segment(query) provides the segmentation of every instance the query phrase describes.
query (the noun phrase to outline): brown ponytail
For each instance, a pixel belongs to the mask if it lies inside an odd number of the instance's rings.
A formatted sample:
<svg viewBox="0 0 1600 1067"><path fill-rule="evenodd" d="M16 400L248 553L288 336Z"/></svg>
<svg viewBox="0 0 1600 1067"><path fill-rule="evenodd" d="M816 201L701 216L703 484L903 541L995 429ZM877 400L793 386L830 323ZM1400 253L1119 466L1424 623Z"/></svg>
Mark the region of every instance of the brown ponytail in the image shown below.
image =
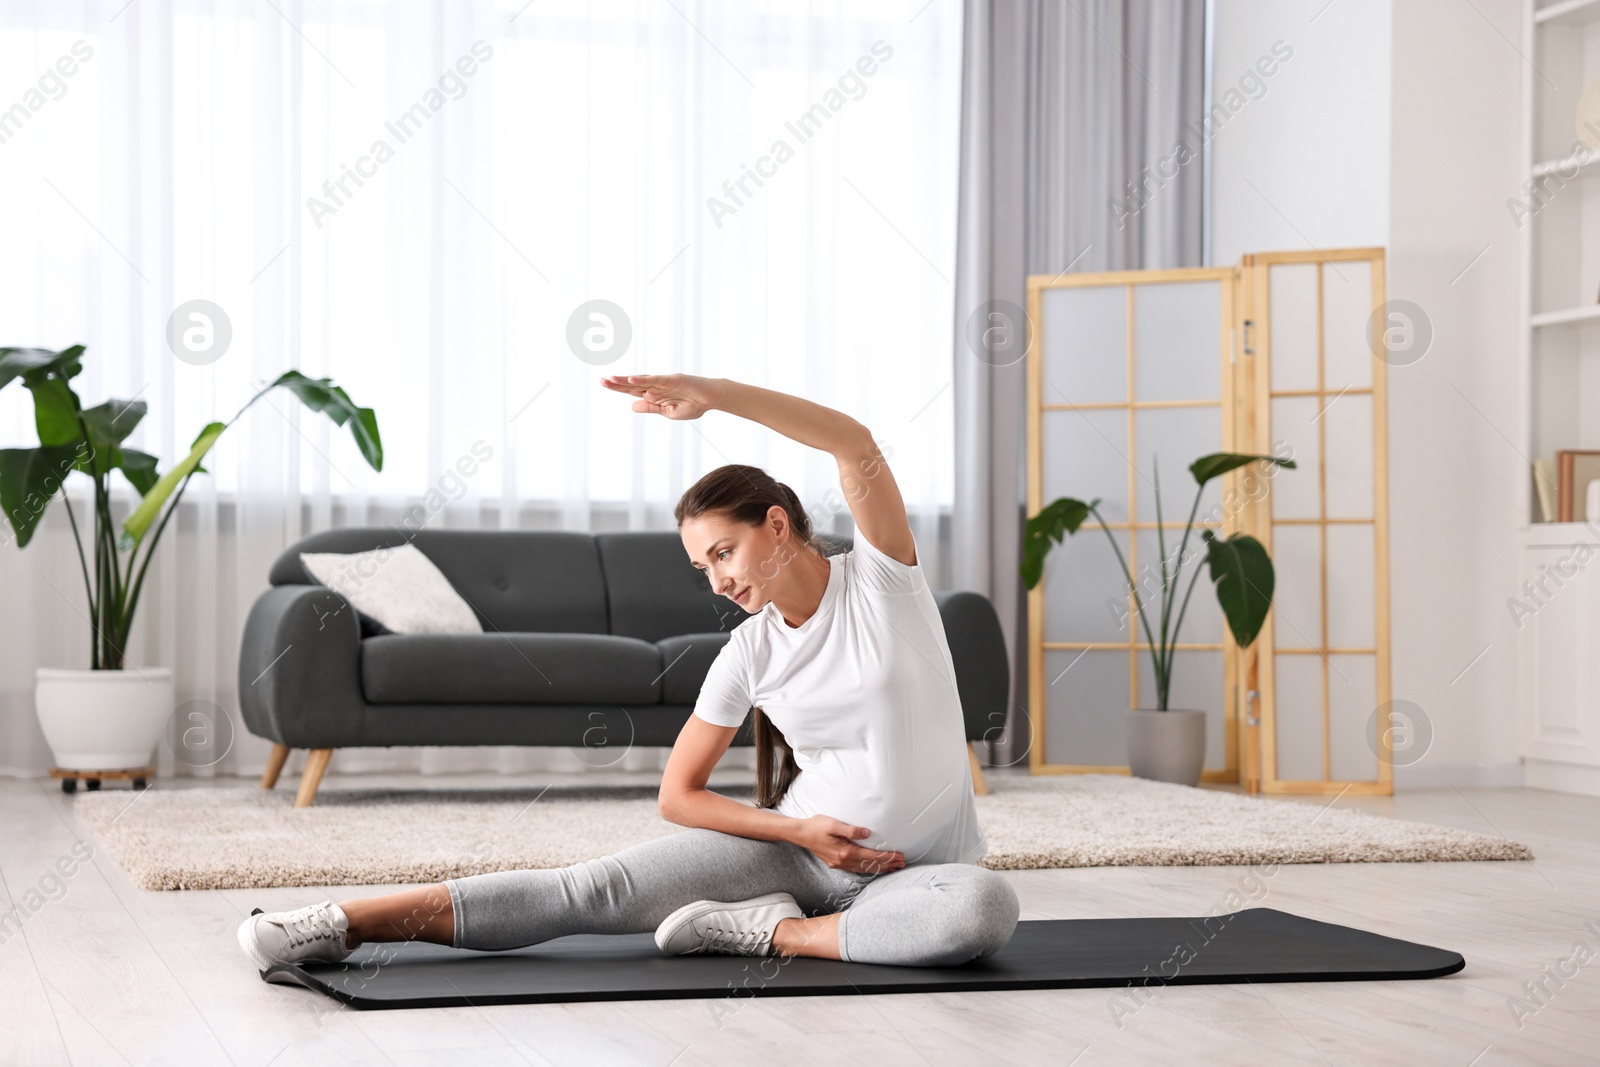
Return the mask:
<svg viewBox="0 0 1600 1067"><path fill-rule="evenodd" d="M825 547L812 531L810 519L794 491L758 467L732 463L709 472L686 491L675 508L674 517L679 528L686 521L710 513L722 514L730 521L758 527L766 523L771 506L783 508L796 541L794 547L798 552L808 549L825 558ZM757 761L756 806L770 809L785 794L799 770L787 740L760 708L752 708Z"/></svg>
<svg viewBox="0 0 1600 1067"><path fill-rule="evenodd" d="M783 735L760 708L752 708L755 746L758 754L754 795L755 806L762 808L773 808L786 792L799 770L790 747ZM778 757L781 749L781 762Z"/></svg>

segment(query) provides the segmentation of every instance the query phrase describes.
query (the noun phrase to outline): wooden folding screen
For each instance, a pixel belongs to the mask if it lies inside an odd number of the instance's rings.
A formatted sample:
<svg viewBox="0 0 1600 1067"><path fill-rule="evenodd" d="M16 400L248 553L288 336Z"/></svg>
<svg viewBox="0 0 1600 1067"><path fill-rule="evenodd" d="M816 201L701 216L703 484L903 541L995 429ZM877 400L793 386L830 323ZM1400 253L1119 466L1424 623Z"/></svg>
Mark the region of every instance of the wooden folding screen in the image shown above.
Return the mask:
<svg viewBox="0 0 1600 1067"><path fill-rule="evenodd" d="M1273 615L1251 648L1240 651L1227 631L1207 576L1202 575L1180 633L1169 704L1206 711L1208 751L1203 780L1244 783L1271 792L1390 792L1388 650L1387 509L1381 248L1247 255L1237 267L1034 276L1028 285L1028 515L1059 497L1101 498L1100 512L1135 577L1146 612L1157 610L1162 542L1181 591L1204 558L1198 530L1253 533L1270 549L1279 575ZM1125 770L1125 709L1156 705L1151 659L1128 586L1105 532L1093 520L1051 551L1042 581L1029 595L1031 769L1035 774ZM1242 469L1212 483L1203 496L1196 531L1181 562L1175 558L1196 487L1186 468L1198 456L1218 450L1293 456L1296 470Z"/></svg>

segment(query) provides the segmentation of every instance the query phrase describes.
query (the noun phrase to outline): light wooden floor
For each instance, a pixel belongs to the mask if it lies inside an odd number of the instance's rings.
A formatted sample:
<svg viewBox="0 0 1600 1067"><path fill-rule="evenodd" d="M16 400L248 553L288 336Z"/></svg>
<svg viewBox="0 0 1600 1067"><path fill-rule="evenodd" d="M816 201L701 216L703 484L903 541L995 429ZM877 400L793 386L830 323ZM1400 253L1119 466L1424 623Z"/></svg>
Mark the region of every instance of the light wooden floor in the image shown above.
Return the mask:
<svg viewBox="0 0 1600 1067"><path fill-rule="evenodd" d="M0 947L0 1064L202 1063L207 1064L673 1064L997 1064L1218 1063L1241 1064L1574 1064L1600 1060L1600 800L1529 790L1444 790L1381 798L1343 798L1339 805L1514 837L1532 845L1539 859L1530 863L1285 865L1259 884L1256 903L1461 951L1468 969L1450 978L1417 982L1168 987L1119 1020L1113 1006L1135 1004L1110 989L751 999L724 1016L726 1003L704 1000L608 1002L359 1013L307 992L261 982L234 942L234 927L255 905L274 910L388 887L155 893L137 890L102 851ZM1022 899L1022 919L1209 913L1234 890L1249 895L1242 868L1110 868L1005 872ZM56 782L0 780L0 877L7 907L20 903L83 834ZM1543 978L1549 1003L1517 1025L1507 1001ZM439 784L526 785L528 781L488 776L427 780ZM1596 954L1573 973L1569 959L1580 941ZM358 781L332 777L323 790ZM360 785L396 784L369 776Z"/></svg>

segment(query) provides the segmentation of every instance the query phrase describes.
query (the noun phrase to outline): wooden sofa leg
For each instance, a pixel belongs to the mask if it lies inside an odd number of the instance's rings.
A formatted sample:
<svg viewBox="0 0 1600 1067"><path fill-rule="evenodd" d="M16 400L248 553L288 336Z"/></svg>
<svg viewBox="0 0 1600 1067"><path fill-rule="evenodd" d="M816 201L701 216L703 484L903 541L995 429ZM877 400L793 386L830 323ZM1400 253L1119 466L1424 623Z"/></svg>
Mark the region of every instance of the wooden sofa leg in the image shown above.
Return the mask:
<svg viewBox="0 0 1600 1067"><path fill-rule="evenodd" d="M309 751L303 772L295 803L295 808L304 808L312 805L322 777L326 771L333 749L314 749Z"/></svg>
<svg viewBox="0 0 1600 1067"><path fill-rule="evenodd" d="M260 785L261 790L272 790L291 751L286 745L274 743L272 750L269 755Z"/></svg>
<svg viewBox="0 0 1600 1067"><path fill-rule="evenodd" d="M975 795L987 795L989 791L982 774L982 768L970 741L967 746Z"/></svg>

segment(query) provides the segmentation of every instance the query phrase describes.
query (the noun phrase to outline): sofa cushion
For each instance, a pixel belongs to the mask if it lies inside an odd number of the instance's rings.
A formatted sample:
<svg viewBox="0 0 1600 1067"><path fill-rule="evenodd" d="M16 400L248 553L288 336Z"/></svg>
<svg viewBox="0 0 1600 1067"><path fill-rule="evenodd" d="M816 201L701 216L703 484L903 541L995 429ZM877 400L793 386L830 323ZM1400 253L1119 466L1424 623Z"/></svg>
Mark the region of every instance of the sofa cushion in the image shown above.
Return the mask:
<svg viewBox="0 0 1600 1067"><path fill-rule="evenodd" d="M712 663L729 640L730 631L715 633L690 634L665 638L656 642L662 662L662 703L694 705Z"/></svg>
<svg viewBox="0 0 1600 1067"><path fill-rule="evenodd" d="M382 635L361 640L361 680L366 699L373 704L451 703L651 704L660 702L663 663L656 645L635 639L591 634L492 633L472 634Z"/></svg>
<svg viewBox="0 0 1600 1067"><path fill-rule="evenodd" d="M371 619L385 632L400 634L482 633L484 628L473 610L431 561L411 543L392 548L382 548L355 554L301 553L300 557L307 573L345 598L363 616Z"/></svg>

